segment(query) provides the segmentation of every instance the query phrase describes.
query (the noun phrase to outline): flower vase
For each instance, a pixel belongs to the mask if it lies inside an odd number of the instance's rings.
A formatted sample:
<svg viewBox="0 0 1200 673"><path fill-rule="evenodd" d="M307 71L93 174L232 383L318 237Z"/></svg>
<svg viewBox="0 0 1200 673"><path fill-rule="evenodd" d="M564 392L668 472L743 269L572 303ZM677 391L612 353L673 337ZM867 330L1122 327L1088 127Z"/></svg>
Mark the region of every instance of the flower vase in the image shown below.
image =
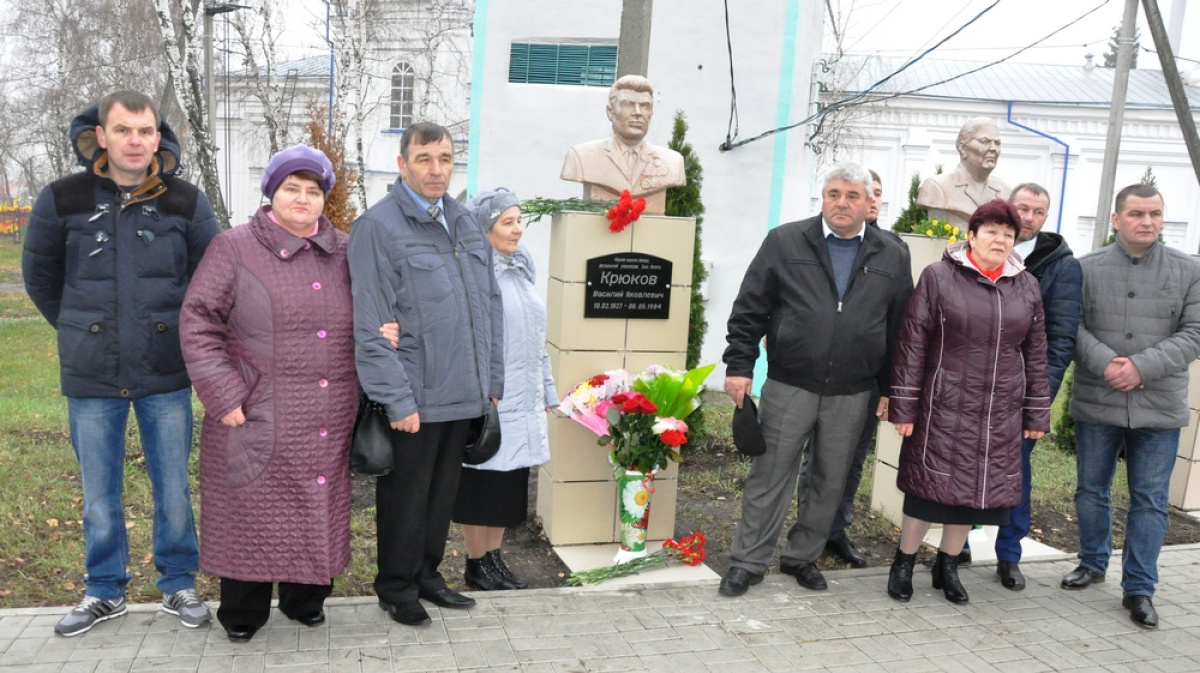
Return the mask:
<svg viewBox="0 0 1200 673"><path fill-rule="evenodd" d="M614 559L614 563L623 563L646 556L646 535L649 521L651 496L655 489L653 483L656 471L645 473L634 470L625 470L616 475L620 531L620 547Z"/></svg>

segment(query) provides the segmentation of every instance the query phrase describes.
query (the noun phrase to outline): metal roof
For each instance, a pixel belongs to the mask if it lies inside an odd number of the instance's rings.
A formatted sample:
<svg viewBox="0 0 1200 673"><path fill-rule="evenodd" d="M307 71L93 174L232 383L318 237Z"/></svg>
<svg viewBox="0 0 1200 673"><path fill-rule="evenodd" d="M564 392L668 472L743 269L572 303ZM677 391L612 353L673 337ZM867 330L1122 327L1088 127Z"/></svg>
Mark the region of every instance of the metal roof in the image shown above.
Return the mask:
<svg viewBox="0 0 1200 673"><path fill-rule="evenodd" d="M274 78L285 78L291 70L295 70L299 79L327 79L330 74L330 54L325 54L274 64ZM231 76L240 77L247 75L247 68L229 72ZM267 66L259 66L260 75L265 77L267 73Z"/></svg>
<svg viewBox="0 0 1200 673"><path fill-rule="evenodd" d="M897 94L950 99L1109 107L1111 100L1115 68L1051 65L1007 62L989 66L986 62L926 58L918 61L874 90L873 95ZM823 92L845 91L849 94L861 92L902 67L906 59L848 54L836 62L826 54L819 76ZM1133 108L1172 108L1172 102L1161 71L1136 69L1130 71L1126 106ZM1200 110L1200 87L1185 86L1191 110Z"/></svg>

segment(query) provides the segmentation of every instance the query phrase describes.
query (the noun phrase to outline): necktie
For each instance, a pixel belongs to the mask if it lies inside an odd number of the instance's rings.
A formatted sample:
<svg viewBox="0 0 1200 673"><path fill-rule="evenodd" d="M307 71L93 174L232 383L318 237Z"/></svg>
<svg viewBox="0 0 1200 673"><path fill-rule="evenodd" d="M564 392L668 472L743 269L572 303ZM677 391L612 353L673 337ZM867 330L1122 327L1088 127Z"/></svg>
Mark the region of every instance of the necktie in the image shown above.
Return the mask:
<svg viewBox="0 0 1200 673"><path fill-rule="evenodd" d="M440 222L441 218L441 209L436 205L431 205L426 210L427 214L434 220Z"/></svg>

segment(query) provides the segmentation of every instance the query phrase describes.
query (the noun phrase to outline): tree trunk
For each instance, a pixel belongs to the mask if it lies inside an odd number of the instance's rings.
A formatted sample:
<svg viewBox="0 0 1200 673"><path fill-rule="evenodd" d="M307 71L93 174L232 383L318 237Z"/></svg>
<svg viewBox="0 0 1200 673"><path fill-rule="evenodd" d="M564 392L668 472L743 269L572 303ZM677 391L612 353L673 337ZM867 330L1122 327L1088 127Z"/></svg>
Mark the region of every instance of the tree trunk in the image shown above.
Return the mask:
<svg viewBox="0 0 1200 673"><path fill-rule="evenodd" d="M196 21L197 7L190 6L180 6L181 26L178 35L171 15L170 0L154 0L163 38L164 51L174 85L176 98L180 101L196 147L196 157L204 191L212 206L221 227L226 230L230 227L229 216L221 191L218 164L216 158L217 148L207 121L203 83L199 66L200 59Z"/></svg>

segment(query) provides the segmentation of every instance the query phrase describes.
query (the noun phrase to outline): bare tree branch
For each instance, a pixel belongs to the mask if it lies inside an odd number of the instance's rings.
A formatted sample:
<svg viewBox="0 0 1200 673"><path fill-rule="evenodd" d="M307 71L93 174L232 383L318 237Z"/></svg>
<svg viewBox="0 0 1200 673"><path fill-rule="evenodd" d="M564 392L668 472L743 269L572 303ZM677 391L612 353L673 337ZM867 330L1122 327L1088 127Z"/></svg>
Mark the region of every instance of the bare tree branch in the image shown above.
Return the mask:
<svg viewBox="0 0 1200 673"><path fill-rule="evenodd" d="M172 15L171 0L154 0L163 42L163 49L174 86L175 94L180 103L191 131L204 190L222 227L229 228L229 215L221 191L216 146L209 128L200 62L200 46L197 27L198 1L178 8L180 24L177 32Z"/></svg>

